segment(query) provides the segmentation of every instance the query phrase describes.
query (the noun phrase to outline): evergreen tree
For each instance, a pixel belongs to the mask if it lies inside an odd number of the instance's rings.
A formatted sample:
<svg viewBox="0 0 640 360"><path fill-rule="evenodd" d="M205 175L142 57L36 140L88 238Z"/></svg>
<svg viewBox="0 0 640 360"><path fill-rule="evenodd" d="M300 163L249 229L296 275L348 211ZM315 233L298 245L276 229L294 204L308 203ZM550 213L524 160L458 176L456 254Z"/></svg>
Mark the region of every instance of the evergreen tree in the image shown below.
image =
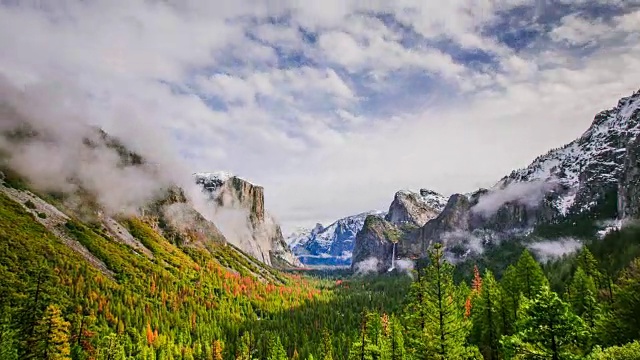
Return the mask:
<svg viewBox="0 0 640 360"><path fill-rule="evenodd" d="M517 324L517 333L502 340L507 358L538 359L546 359L557 360L578 358L584 354L584 344L589 335L583 322L578 316L572 313L569 306L547 287L543 287L533 299L526 299L522 305Z"/></svg>
<svg viewBox="0 0 640 360"><path fill-rule="evenodd" d="M485 359L490 360L498 359L500 346L499 342L502 332L500 298L501 300L500 288L492 273L486 269L484 276L482 290L476 298L473 304L473 313L472 311L473 327L472 334L481 351Z"/></svg>
<svg viewBox="0 0 640 360"><path fill-rule="evenodd" d="M236 360L253 360L253 355L255 351L255 339L252 333L247 331L242 335L240 339L240 344L236 356Z"/></svg>
<svg viewBox="0 0 640 360"><path fill-rule="evenodd" d="M39 321L34 330L34 336L38 339L37 346L37 358L44 360L66 360L70 359L69 328L69 323L63 319L60 309L54 305L49 305L44 313L43 318Z"/></svg>
<svg viewBox="0 0 640 360"><path fill-rule="evenodd" d="M607 334L611 343L623 344L640 338L640 258L637 258L624 270L619 280L619 289L616 293L612 307L611 316L606 320L607 326Z"/></svg>
<svg viewBox="0 0 640 360"><path fill-rule="evenodd" d="M104 337L98 349L97 354L97 360L122 360L126 359L125 353L124 346L120 337L116 334L112 333Z"/></svg>
<svg viewBox="0 0 640 360"><path fill-rule="evenodd" d="M516 268L512 265L509 265L505 271L501 280L500 303L500 314L502 326L502 331L504 335L510 335L514 333L520 302L520 286L518 279Z"/></svg>
<svg viewBox="0 0 640 360"><path fill-rule="evenodd" d="M580 267L578 267L569 288L568 298L574 312L576 314L582 318L588 326L593 327L599 312L599 307L596 298L596 288L593 279Z"/></svg>
<svg viewBox="0 0 640 360"><path fill-rule="evenodd" d="M45 310L46 304L49 300L49 283L52 277L50 267L44 262L39 264L32 270L30 275L27 292L28 293L19 315L20 335L22 342L20 358L30 359L36 356L34 352L37 348L36 344L40 339L36 334L36 328Z"/></svg>
<svg viewBox="0 0 640 360"><path fill-rule="evenodd" d="M7 360L18 360L18 344L16 331L11 328L7 323L0 323L0 359Z"/></svg>
<svg viewBox="0 0 640 360"><path fill-rule="evenodd" d="M284 349L280 339L278 335L272 335L269 342L269 346L267 360L288 360L287 355Z"/></svg>
<svg viewBox="0 0 640 360"><path fill-rule="evenodd" d="M410 351L413 358L422 359L426 356L426 349L425 328L428 320L426 316L424 303L425 301L426 278L423 272L419 270L416 273L416 280L411 285L409 293L407 306L404 313L407 330L407 347Z"/></svg>
<svg viewBox="0 0 640 360"><path fill-rule="evenodd" d="M215 340L212 345L211 356L212 360L223 360L223 355L224 347L223 343L219 340Z"/></svg>
<svg viewBox="0 0 640 360"><path fill-rule="evenodd" d="M379 327L376 320L380 318L378 314L365 312L362 317L361 330L357 340L353 342L349 356L349 359L354 360L375 360L380 359L379 334Z"/></svg>
<svg viewBox="0 0 640 360"><path fill-rule="evenodd" d="M583 247L580 251L577 257L576 262L578 267L582 268L582 269L586 275L592 278L595 284L596 288L602 288L603 276L599 268L599 264L593 255L587 247Z"/></svg>
<svg viewBox="0 0 640 360"><path fill-rule="evenodd" d="M548 286L548 282L540 265L531 254L528 250L524 250L516 265L516 272L518 277L519 289L522 294L531 300L544 286Z"/></svg>
<svg viewBox="0 0 640 360"><path fill-rule="evenodd" d="M403 333L403 329L397 318L393 315L387 318L386 324L383 328L383 344L381 348L381 360L403 360L406 358L405 351Z"/></svg>
<svg viewBox="0 0 640 360"><path fill-rule="evenodd" d="M453 281L453 267L444 260L442 244L436 244L429 254L430 262L425 271L425 280L423 292L423 306L426 320L424 331L425 337L425 354L419 354L420 358L435 359L455 359L462 358L466 352L465 346L469 328L468 323L464 318L464 308L461 304L459 292Z"/></svg>
<svg viewBox="0 0 640 360"><path fill-rule="evenodd" d="M327 329L323 329L322 340L322 349L321 356L322 360L333 360L333 347L331 339L331 335Z"/></svg>

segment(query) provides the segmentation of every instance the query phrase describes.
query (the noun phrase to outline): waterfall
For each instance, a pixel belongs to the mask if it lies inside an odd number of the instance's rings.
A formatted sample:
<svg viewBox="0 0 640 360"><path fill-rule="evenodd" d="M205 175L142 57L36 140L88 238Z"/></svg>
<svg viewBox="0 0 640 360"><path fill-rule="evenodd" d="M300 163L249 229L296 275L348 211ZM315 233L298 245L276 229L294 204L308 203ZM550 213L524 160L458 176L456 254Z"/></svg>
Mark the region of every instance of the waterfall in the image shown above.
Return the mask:
<svg viewBox="0 0 640 360"><path fill-rule="evenodd" d="M395 252L397 243L394 242L393 244L392 257L391 267L388 270L389 273L395 269Z"/></svg>

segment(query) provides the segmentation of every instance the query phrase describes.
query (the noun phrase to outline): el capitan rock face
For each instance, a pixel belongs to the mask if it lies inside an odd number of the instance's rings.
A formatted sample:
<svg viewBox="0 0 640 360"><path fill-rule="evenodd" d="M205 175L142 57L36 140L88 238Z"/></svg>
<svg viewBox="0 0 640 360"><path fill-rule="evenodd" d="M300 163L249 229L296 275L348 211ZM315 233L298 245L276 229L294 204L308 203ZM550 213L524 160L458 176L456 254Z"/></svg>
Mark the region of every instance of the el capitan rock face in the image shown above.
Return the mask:
<svg viewBox="0 0 640 360"><path fill-rule="evenodd" d="M214 203L216 215L220 218L219 225L227 240L235 245L243 251L266 264L279 267L301 266L301 264L291 251L285 242L280 227L275 220L264 208L264 189L245 180L225 172L195 174L195 180L203 189Z"/></svg>

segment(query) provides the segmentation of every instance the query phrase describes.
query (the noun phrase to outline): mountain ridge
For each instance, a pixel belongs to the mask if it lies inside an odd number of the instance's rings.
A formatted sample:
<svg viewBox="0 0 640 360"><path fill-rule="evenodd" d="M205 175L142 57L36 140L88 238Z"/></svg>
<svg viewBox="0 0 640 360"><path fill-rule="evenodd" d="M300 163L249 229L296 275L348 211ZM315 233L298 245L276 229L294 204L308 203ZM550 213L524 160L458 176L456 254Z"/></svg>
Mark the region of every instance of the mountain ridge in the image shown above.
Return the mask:
<svg viewBox="0 0 640 360"><path fill-rule="evenodd" d="M418 228L402 229L398 249L398 256L416 258L424 257L428 248L435 242L443 243L453 260L475 253L481 253L488 244L496 244L505 239L528 236L537 229L544 227L574 226L578 223L593 227L597 220L615 219L624 214L638 212L633 207L638 205L633 196L637 194L638 182L637 141L640 130L640 91L620 99L615 107L599 112L595 117L588 129L575 140L535 158L528 166L513 171L496 182L492 189L480 189L468 195L456 194L451 196L442 212ZM365 254L379 254L379 264L386 264L390 253L375 249L392 242L379 228L369 229L365 227L361 230L369 241L355 246L372 247L366 251L353 251ZM354 257L352 265L367 259L360 257Z"/></svg>

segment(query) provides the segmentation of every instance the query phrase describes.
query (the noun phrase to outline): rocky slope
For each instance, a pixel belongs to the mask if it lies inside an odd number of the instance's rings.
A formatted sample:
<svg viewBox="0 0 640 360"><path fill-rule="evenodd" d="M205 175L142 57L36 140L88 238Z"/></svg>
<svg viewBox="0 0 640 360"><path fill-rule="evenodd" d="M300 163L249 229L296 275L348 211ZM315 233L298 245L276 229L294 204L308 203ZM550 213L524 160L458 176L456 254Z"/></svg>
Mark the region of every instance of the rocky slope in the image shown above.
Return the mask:
<svg viewBox="0 0 640 360"><path fill-rule="evenodd" d="M317 224L313 229L301 229L287 237L287 242L294 253L303 264L310 265L314 265L341 266L350 265L356 235L362 228L368 216L383 217L386 213L378 211L372 211L343 218L338 220L326 227L321 224Z"/></svg>
<svg viewBox="0 0 640 360"><path fill-rule="evenodd" d="M481 253L488 244L497 243L505 239L527 236L542 226L551 226L565 223L569 225L587 221L593 225L595 221L622 217L637 216L639 211L640 177L639 161L640 147L640 92L620 100L615 108L598 113L586 133L574 141L537 158L527 167L514 171L499 181L490 189L481 189L469 195L453 194L446 206L438 216L422 225L420 229L404 231L399 244L398 255L414 258L423 257L433 242L443 242L452 260L463 258L470 254ZM380 254L380 260L389 257L387 244L380 244L378 249L374 249L380 238L365 244L357 242L354 254L360 251L359 246L375 247L366 252Z"/></svg>
<svg viewBox="0 0 640 360"><path fill-rule="evenodd" d="M369 216L365 220L362 228L358 233L355 239L351 265L353 269L362 261L372 258L379 260L374 265L381 271L390 267L392 261L393 243L402 244L423 225L432 219L436 218L445 207L446 203L446 198L436 192L426 189L422 189L418 192L404 190L398 191L395 195L388 212L384 218Z"/></svg>
<svg viewBox="0 0 640 360"><path fill-rule="evenodd" d="M266 264L279 267L301 266L301 264L288 247L281 232L281 228L270 214L264 210L264 189L241 178L225 172L216 173L198 173L194 175L196 183L202 186L203 191L210 197L216 218L220 219L221 229L229 241L247 253Z"/></svg>

